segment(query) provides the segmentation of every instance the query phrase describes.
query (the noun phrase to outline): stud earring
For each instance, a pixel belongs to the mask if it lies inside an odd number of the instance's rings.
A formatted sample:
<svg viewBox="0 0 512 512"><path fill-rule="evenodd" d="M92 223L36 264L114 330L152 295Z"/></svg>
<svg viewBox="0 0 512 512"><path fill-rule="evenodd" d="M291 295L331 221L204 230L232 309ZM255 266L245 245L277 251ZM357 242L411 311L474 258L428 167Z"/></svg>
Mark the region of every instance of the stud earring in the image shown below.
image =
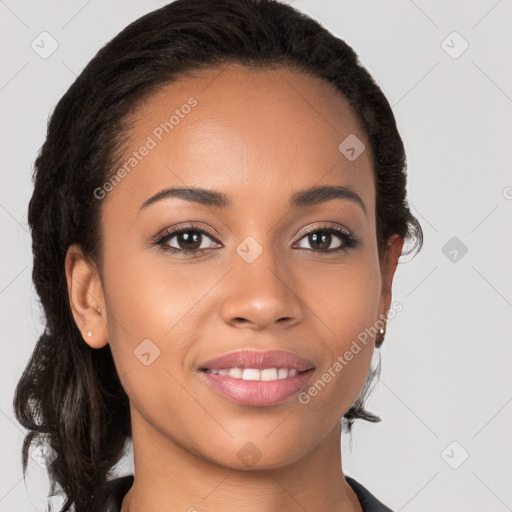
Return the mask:
<svg viewBox="0 0 512 512"><path fill-rule="evenodd" d="M376 340L376 344L375 342L377 348L380 348L384 340L385 330L384 328L380 328L378 332L379 334L379 335Z"/></svg>
<svg viewBox="0 0 512 512"><path fill-rule="evenodd" d="M99 314L101 314L101 310L102 312L101 307L102 306L98 306L97 309Z"/></svg>
<svg viewBox="0 0 512 512"><path fill-rule="evenodd" d="M88 331L87 335L88 337L92 337L92 331Z"/></svg>

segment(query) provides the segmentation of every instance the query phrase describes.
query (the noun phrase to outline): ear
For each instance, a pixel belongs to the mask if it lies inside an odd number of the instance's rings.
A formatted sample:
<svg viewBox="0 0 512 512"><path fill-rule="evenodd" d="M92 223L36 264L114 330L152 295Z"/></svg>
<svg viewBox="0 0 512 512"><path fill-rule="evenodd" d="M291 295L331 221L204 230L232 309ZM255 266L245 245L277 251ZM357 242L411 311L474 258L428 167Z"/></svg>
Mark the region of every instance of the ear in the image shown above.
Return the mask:
<svg viewBox="0 0 512 512"><path fill-rule="evenodd" d="M85 341L91 348L102 348L108 343L107 330L107 322L104 297L101 281L98 272L85 255L80 245L72 244L68 249L65 261L65 266L68 294L71 309L75 322Z"/></svg>
<svg viewBox="0 0 512 512"><path fill-rule="evenodd" d="M382 277L382 281L380 305L379 304L380 313L386 317L391 305L392 295L392 283L398 261L403 249L404 239L397 234L396 234L388 239L386 250L383 260L381 271Z"/></svg>

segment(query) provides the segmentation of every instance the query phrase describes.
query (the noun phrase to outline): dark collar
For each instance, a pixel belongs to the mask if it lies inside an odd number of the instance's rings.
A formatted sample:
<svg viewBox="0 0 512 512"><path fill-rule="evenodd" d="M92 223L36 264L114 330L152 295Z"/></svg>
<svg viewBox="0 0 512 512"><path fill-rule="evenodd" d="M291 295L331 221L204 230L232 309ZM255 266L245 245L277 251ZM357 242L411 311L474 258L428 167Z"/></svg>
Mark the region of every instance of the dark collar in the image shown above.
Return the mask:
<svg viewBox="0 0 512 512"><path fill-rule="evenodd" d="M357 496L363 510L363 512L394 512L386 506L381 502L361 484L351 477L345 476L346 480L352 488Z"/></svg>

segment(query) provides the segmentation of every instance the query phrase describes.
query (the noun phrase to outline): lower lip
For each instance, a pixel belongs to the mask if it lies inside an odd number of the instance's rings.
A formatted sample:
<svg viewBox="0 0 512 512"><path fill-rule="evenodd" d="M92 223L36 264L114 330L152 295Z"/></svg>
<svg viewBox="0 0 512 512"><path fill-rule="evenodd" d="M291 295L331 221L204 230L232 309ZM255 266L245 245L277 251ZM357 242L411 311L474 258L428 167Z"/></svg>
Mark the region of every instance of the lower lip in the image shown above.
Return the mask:
<svg viewBox="0 0 512 512"><path fill-rule="evenodd" d="M281 403L299 391L305 384L310 377L314 370L313 368L302 373L299 373L292 377L270 381L253 381L233 378L228 376L214 374L203 371L201 372L208 383L221 395L233 402L245 405L254 406L269 406Z"/></svg>

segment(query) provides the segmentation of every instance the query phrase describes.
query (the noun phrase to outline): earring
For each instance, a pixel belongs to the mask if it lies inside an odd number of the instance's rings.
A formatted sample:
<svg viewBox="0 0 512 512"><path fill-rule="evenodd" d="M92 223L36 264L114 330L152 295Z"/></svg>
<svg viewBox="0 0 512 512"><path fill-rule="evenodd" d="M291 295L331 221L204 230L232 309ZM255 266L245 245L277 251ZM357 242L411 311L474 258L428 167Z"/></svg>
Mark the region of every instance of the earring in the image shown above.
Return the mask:
<svg viewBox="0 0 512 512"><path fill-rule="evenodd" d="M92 331L88 331L87 335L88 337L92 337Z"/></svg>
<svg viewBox="0 0 512 512"><path fill-rule="evenodd" d="M376 340L376 347L379 348L382 344L384 340L385 330L384 328L380 328L378 332L379 334L379 335Z"/></svg>
<svg viewBox="0 0 512 512"><path fill-rule="evenodd" d="M101 314L101 310L102 312L101 307L102 306L98 306L97 309L99 314Z"/></svg>

